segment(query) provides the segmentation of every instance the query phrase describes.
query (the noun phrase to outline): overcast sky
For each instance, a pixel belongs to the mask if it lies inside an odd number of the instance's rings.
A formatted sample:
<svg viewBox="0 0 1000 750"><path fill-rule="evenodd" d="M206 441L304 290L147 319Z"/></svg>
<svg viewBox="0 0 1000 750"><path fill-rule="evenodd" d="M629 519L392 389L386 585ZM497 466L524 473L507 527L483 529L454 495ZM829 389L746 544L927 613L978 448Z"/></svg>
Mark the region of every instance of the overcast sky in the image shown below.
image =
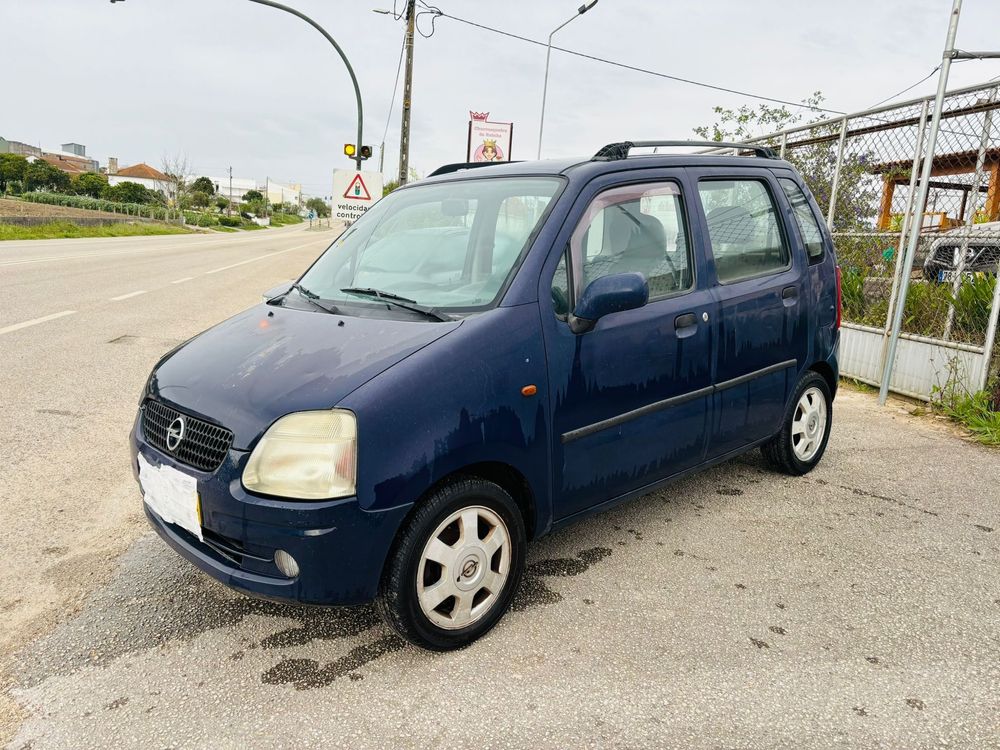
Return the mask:
<svg viewBox="0 0 1000 750"><path fill-rule="evenodd" d="M342 154L343 143L355 140L355 99L346 71L327 42L299 18L242 0L131 0L113 5L105 0L0 0L5 78L0 101L0 135L54 149L68 140L81 143L104 165L108 156L117 156L122 166L144 161L159 167L165 155L186 154L195 171L220 177L231 164L236 176L302 182L307 193L329 195L331 168L352 166ZM867 107L924 77L940 60L951 3L947 0L840 0L836 2L740 0L601 0L595 8L560 31L554 44L642 67L797 102L819 89L831 109L853 111ZM468 110L490 111L491 119L514 122L513 158L535 158L545 49L440 18L432 37L416 39L411 162L422 176L442 163L464 160ZM693 126L712 122L712 105L737 106L754 100L661 79L553 52L543 156L590 155L604 143L625 139L690 137ZM317 20L339 41L357 71L366 110L365 142L377 146L386 127L404 23L370 11L393 0L285 0ZM442 11L539 40L574 13L581 0L439 0ZM1000 49L1000 4L994 0L965 0L957 45L969 50ZM1000 77L1000 61L970 61L952 66L951 88ZM398 157L399 93L386 135L386 174L395 172ZM934 77L903 98L934 92ZM421 26L430 33L430 16L421 17Z"/></svg>

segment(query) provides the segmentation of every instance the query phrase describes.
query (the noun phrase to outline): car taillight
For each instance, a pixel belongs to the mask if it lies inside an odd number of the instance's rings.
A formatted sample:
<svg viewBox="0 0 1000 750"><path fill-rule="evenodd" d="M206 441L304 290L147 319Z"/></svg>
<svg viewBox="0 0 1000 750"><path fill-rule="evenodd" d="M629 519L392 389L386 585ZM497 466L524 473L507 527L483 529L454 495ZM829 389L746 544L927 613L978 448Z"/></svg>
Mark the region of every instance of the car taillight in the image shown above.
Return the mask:
<svg viewBox="0 0 1000 750"><path fill-rule="evenodd" d="M839 329L841 327L843 303L842 296L842 278L841 269L838 264L836 268L836 303L837 307L836 312L835 329Z"/></svg>

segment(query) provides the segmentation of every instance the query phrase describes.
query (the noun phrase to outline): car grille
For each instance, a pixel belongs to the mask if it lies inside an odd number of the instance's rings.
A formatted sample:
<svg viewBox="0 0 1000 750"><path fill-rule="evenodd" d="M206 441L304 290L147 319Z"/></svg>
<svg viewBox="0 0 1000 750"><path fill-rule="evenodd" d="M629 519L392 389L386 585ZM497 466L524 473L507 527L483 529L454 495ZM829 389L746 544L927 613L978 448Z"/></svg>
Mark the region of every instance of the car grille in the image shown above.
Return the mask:
<svg viewBox="0 0 1000 750"><path fill-rule="evenodd" d="M142 428L147 439L154 447L187 465L203 471L214 471L221 465L233 441L233 433L227 429L183 413L154 400L147 400L142 407ZM185 423L183 438L173 451L167 447L168 427L180 417L184 417Z"/></svg>

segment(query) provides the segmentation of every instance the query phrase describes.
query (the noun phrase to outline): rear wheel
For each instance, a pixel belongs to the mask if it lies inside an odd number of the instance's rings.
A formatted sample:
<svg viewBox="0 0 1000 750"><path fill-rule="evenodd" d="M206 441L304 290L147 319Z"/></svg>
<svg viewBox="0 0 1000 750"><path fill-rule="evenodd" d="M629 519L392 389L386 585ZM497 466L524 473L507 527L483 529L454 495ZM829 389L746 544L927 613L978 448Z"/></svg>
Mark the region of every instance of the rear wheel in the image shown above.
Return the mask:
<svg viewBox="0 0 1000 750"><path fill-rule="evenodd" d="M771 467L788 474L797 475L805 474L817 465L826 449L832 424L832 399L829 387L824 378L814 371L807 371L799 381L785 413L780 432L761 448L763 453Z"/></svg>
<svg viewBox="0 0 1000 750"><path fill-rule="evenodd" d="M423 501L401 534L383 577L379 605L386 620L401 636L415 645L434 650L448 650L463 647L488 632L509 608L523 571L526 540L523 520L516 504L507 492L492 482L469 478L445 485Z"/></svg>

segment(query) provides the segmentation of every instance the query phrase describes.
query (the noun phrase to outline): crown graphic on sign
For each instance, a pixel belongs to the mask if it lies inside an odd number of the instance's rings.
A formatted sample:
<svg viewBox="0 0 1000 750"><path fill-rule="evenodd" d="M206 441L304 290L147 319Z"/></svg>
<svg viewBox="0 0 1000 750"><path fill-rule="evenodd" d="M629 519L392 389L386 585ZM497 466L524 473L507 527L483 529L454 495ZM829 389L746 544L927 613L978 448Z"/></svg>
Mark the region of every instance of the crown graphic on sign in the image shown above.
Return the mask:
<svg viewBox="0 0 1000 750"><path fill-rule="evenodd" d="M487 121L489 116L489 112L479 113L470 110L469 114L471 119L475 121Z"/></svg>
<svg viewBox="0 0 1000 750"><path fill-rule="evenodd" d="M496 139L485 139L483 143L483 148L491 148L495 150L497 145Z"/></svg>

